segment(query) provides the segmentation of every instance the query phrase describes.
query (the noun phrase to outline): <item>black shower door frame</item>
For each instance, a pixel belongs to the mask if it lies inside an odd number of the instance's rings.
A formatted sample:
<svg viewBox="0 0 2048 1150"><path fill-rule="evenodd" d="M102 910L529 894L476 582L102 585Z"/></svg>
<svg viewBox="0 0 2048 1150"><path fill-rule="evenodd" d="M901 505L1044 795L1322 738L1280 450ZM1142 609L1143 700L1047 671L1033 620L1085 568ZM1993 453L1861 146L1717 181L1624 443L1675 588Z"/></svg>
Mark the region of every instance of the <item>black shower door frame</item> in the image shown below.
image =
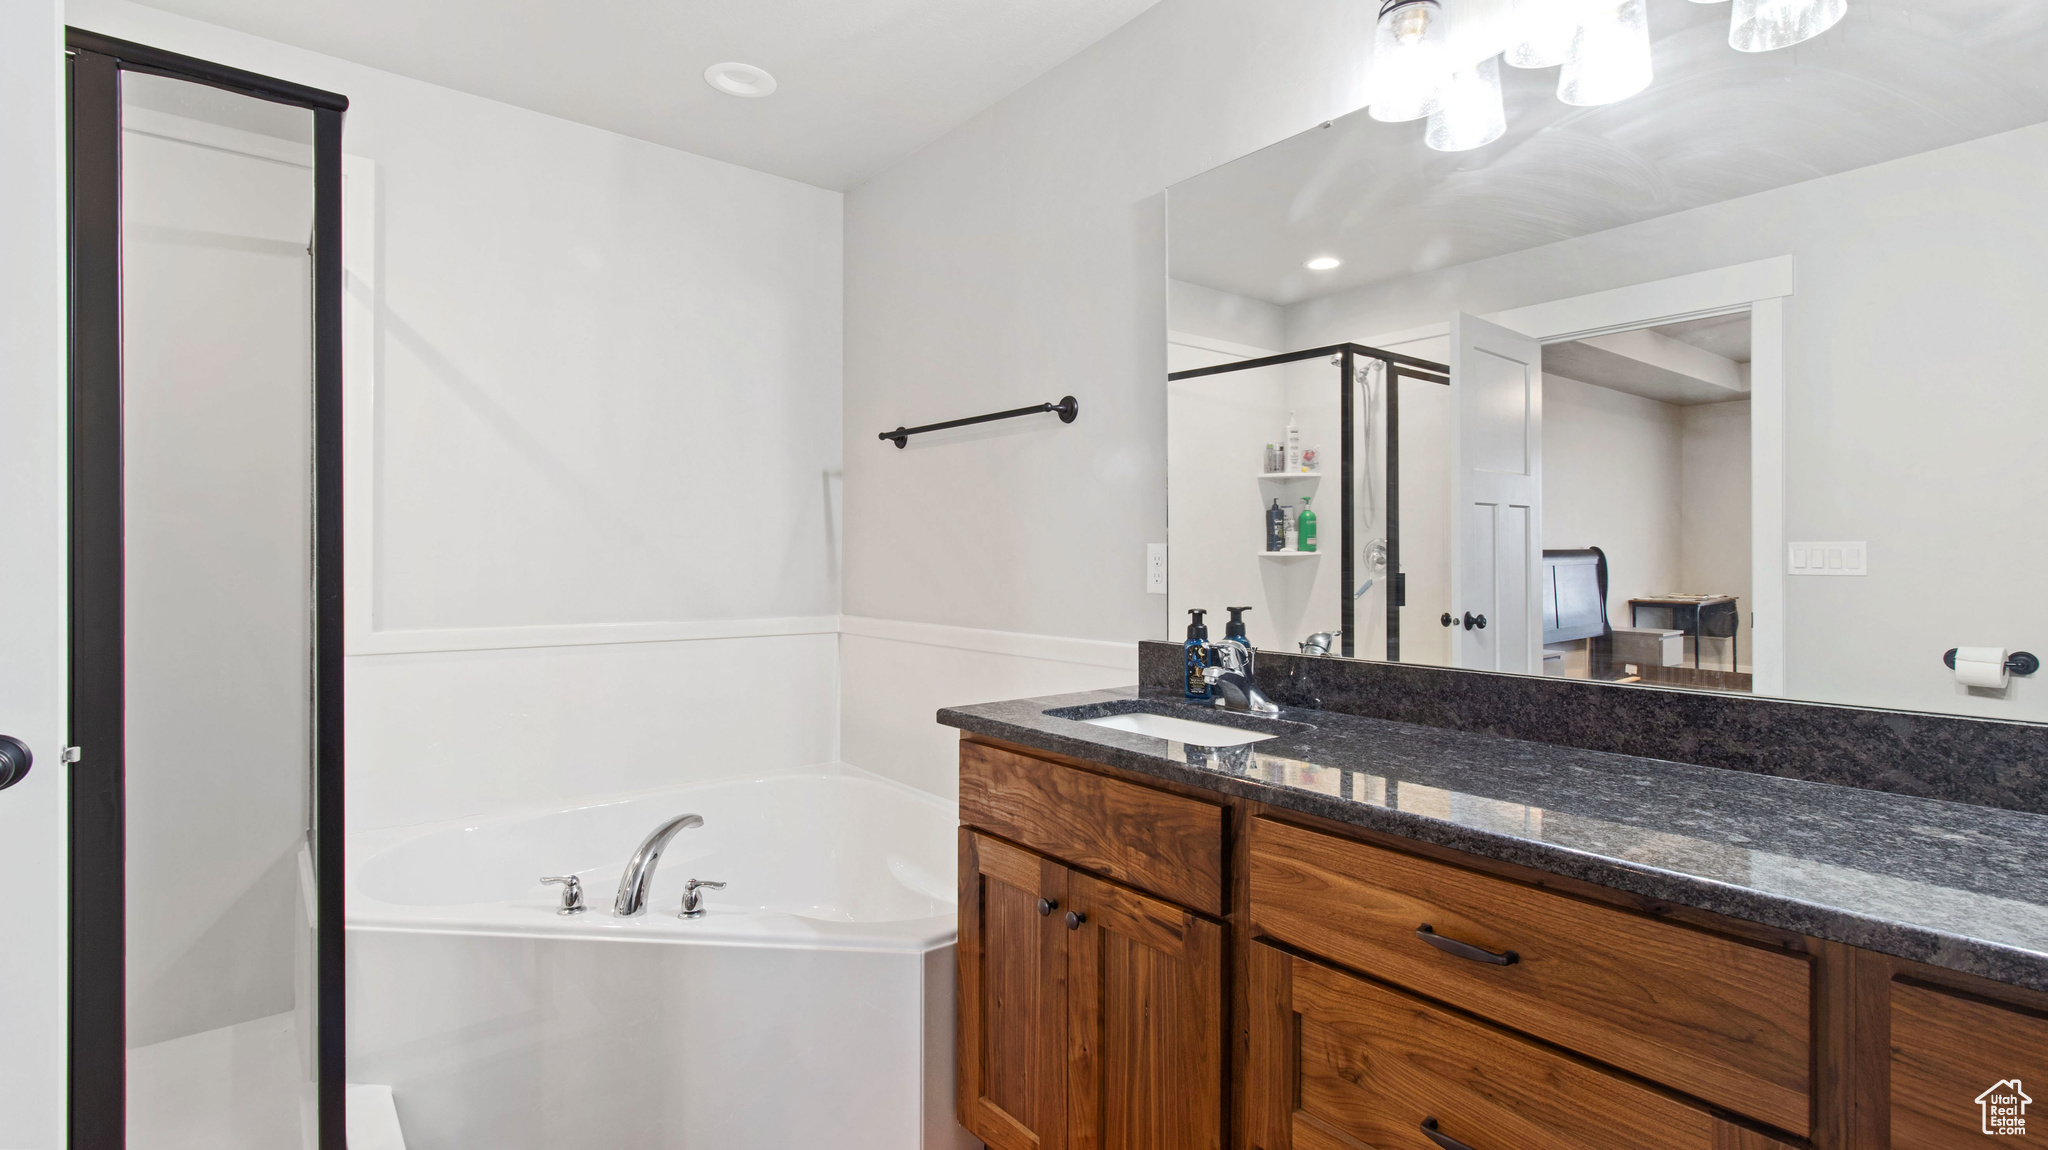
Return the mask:
<svg viewBox="0 0 2048 1150"><path fill-rule="evenodd" d="M1387 581L1386 608L1386 661L1400 662L1401 610L1405 603L1405 580L1400 568L1399 475L1399 381L1405 377L1448 386L1449 366L1356 343L1345 343L1168 373L1169 382L1271 367L1326 357L1332 358L1339 370L1340 403L1340 517L1341 566L1340 655L1356 658L1356 518L1354 478L1357 470L1354 403L1356 382L1362 360L1380 360L1386 371L1386 446L1384 487L1386 504Z"/></svg>
<svg viewBox="0 0 2048 1150"><path fill-rule="evenodd" d="M343 859L343 651L341 131L348 100L340 95L67 27L70 372L69 743L80 751L69 767L68 1145L74 1150L120 1150L126 1139L125 735L121 237L121 72L140 72L202 84L311 111L314 126L313 330L314 558L312 805L311 851L315 862L317 1123L320 1150L346 1150Z"/></svg>

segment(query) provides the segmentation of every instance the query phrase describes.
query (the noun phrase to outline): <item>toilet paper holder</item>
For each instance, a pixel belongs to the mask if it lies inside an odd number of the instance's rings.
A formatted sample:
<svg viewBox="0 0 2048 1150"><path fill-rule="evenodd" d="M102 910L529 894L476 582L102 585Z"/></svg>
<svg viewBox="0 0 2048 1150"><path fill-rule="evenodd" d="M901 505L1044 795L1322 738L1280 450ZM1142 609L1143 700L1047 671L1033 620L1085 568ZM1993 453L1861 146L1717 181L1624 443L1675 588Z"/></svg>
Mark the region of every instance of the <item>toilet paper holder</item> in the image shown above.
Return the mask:
<svg viewBox="0 0 2048 1150"><path fill-rule="evenodd" d="M2011 653L2005 661L2005 667L2008 673L2020 676L2029 676L2040 670L2041 660L2030 652L2020 651ZM1952 647L1943 654L1943 662L1949 669L1954 670L1958 650Z"/></svg>

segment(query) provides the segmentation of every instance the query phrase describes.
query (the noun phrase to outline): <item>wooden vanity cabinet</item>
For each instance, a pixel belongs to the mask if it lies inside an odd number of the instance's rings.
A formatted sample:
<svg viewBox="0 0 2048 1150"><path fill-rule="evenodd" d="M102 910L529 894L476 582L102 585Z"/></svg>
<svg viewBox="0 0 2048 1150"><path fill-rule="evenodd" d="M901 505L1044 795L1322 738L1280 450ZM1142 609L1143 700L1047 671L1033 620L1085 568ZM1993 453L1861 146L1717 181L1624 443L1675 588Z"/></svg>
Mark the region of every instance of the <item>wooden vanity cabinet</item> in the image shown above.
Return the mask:
<svg viewBox="0 0 2048 1150"><path fill-rule="evenodd" d="M1220 1150L1223 1137L1223 929L1220 924L1122 885L1081 872L992 836L961 829L958 1058L960 1122L995 1150L1138 1150L1142 1148Z"/></svg>
<svg viewBox="0 0 2048 1150"><path fill-rule="evenodd" d="M2048 1134L2048 995L1216 793L972 737L961 753L959 1121L995 1150L1503 1150L1946 1150L1982 1144L1980 1094L2031 1089L2028 1136Z"/></svg>

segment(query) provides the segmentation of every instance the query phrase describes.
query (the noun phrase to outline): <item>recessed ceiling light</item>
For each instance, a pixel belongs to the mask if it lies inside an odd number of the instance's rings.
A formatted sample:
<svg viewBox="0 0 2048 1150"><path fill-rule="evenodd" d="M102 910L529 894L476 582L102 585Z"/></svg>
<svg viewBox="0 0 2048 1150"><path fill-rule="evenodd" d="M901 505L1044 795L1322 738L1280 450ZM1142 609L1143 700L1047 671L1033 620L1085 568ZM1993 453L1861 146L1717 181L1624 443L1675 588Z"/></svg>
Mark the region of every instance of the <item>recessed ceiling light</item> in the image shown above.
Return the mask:
<svg viewBox="0 0 2048 1150"><path fill-rule="evenodd" d="M703 74L706 82L719 91L739 97L752 98L766 97L774 92L777 86L774 77L761 68L738 62L723 62L712 66Z"/></svg>
<svg viewBox="0 0 2048 1150"><path fill-rule="evenodd" d="M1332 256L1319 256L1307 260L1303 266L1309 270L1316 271L1329 271L1341 266L1342 260Z"/></svg>

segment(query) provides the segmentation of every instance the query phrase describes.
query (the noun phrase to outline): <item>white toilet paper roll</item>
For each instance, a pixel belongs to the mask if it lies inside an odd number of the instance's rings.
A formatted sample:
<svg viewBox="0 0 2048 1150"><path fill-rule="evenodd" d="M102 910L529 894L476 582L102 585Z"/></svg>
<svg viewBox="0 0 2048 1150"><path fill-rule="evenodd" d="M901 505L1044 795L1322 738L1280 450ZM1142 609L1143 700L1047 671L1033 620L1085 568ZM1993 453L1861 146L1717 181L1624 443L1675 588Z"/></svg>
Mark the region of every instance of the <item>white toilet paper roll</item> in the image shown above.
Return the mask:
<svg viewBox="0 0 2048 1150"><path fill-rule="evenodd" d="M1958 683L1968 687L2004 689L2008 684L2008 674L2005 663L2007 652L2002 648L1974 647L1960 647L1956 649L1955 672Z"/></svg>

